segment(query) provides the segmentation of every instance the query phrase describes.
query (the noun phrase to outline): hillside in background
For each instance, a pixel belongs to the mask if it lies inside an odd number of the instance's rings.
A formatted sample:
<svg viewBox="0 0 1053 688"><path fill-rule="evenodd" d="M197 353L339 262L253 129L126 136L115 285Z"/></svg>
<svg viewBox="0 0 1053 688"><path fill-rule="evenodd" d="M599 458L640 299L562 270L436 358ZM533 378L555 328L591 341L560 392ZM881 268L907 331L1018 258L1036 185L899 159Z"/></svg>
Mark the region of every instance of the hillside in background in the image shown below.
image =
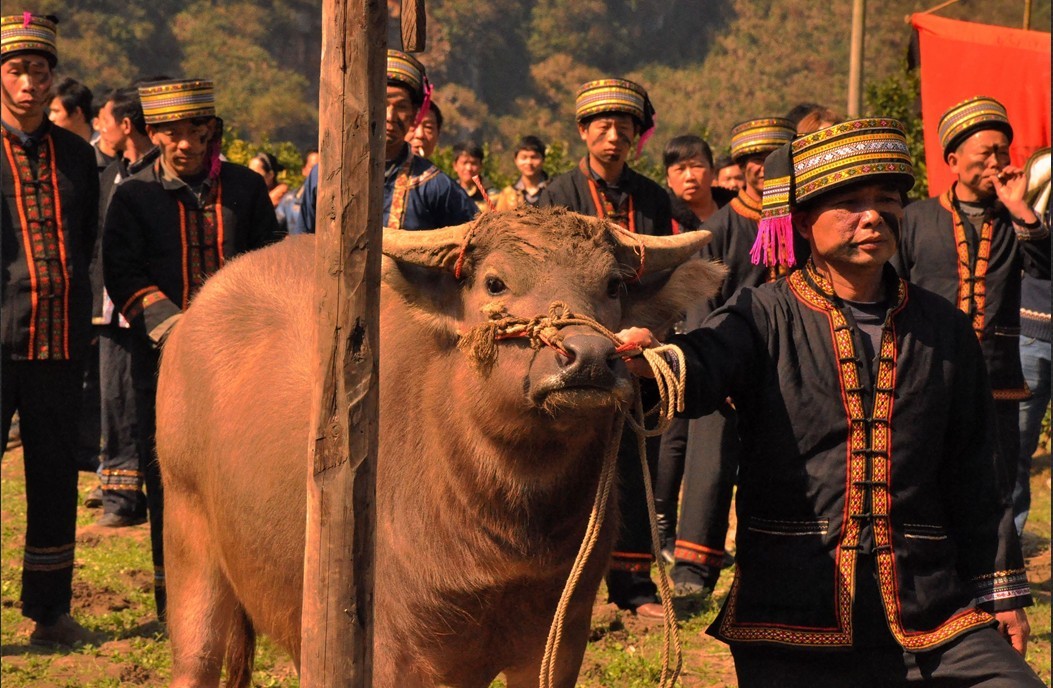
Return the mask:
<svg viewBox="0 0 1053 688"><path fill-rule="evenodd" d="M740 119L783 113L799 101L818 101L841 111L846 101L851 0L762 0L428 0L428 50L422 54L447 119L443 144L470 137L487 142L510 173L510 156L500 155L520 134L539 133L546 141L564 141L572 158L582 152L573 121L573 96L580 82L603 76L624 76L646 85L658 112L658 133L645 149L652 159L670 137L685 132L704 133L717 150L726 146L729 128ZM34 11L60 15L60 73L82 80L97 92L152 76L210 76L216 80L219 113L239 137L252 141L289 141L301 148L316 141L321 3L298 0L77 0L36 0ZM911 34L906 15L931 7L930 0L888 0L868 5L865 79L873 85L901 72ZM1009 26L1022 25L1024 0L963 0L940 11L941 16ZM1032 28L1050 30L1050 0L1034 2ZM398 46L398 0L390 0L389 44Z"/></svg>

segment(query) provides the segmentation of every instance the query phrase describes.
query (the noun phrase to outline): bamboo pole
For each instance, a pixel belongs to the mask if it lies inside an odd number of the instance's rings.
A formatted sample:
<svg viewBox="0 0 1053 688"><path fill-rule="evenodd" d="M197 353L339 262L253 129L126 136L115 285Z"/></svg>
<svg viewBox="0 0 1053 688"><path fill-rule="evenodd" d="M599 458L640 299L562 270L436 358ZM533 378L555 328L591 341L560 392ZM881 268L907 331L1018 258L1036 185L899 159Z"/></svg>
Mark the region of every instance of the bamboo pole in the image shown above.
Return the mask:
<svg viewBox="0 0 1053 688"><path fill-rule="evenodd" d="M862 110L863 72L865 20L865 0L853 0L850 59L850 68L848 89L847 116L852 117L859 117Z"/></svg>
<svg viewBox="0 0 1053 688"><path fill-rule="evenodd" d="M381 251L383 132L376 123L384 121L384 83L387 7L383 0L323 0L319 117L319 190L317 198L316 291L318 330L315 354L316 383L312 393L310 460L308 468L300 681L305 688L366 688L372 685L375 479L378 433L379 282Z"/></svg>

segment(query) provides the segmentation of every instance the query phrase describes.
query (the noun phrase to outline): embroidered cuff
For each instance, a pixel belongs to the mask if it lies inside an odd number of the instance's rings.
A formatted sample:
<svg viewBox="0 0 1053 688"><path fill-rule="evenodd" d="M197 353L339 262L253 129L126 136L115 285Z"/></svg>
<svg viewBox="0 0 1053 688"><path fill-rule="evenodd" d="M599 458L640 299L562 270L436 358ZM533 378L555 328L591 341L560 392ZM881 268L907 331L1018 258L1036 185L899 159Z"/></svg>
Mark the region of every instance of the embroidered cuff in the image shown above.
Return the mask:
<svg viewBox="0 0 1053 688"><path fill-rule="evenodd" d="M156 344L160 345L170 331L182 316L181 311L167 318L148 332L149 338Z"/></svg>
<svg viewBox="0 0 1053 688"><path fill-rule="evenodd" d="M649 554L626 552L613 552L610 565L611 570L631 572L645 572L649 571L653 560L653 556Z"/></svg>
<svg viewBox="0 0 1053 688"><path fill-rule="evenodd" d="M976 603L982 607L1000 610L1031 605L1031 593L1025 569L1019 569L1008 571L1001 571L977 577L970 582Z"/></svg>
<svg viewBox="0 0 1053 688"><path fill-rule="evenodd" d="M1024 223L1013 217L1013 226L1017 238L1022 241L1035 241L1047 239L1050 235L1050 230L1048 226L1039 219L1031 223Z"/></svg>

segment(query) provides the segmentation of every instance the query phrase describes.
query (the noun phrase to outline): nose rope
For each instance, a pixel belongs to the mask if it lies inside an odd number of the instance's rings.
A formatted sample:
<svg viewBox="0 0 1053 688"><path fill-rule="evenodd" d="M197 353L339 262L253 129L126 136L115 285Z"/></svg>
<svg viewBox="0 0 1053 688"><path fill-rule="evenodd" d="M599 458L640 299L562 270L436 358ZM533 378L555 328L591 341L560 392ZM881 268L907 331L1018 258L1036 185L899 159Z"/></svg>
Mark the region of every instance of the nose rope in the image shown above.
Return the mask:
<svg viewBox="0 0 1053 688"><path fill-rule="evenodd" d="M562 640L568 607L586 565L599 540L616 474L617 455L623 429L626 424L636 435L647 504L653 555L657 562L662 562L652 487L646 453L646 438L661 435L669 426L676 413L684 411L686 366L682 350L675 346L663 346L640 350L632 344L621 341L616 334L591 317L573 314L564 302L551 303L547 314L528 319L512 316L502 304L490 304L483 309L488 321L461 334L457 346L483 375L489 374L498 357L498 341L525 338L535 351L547 346L569 357L562 345L564 327L581 326L592 329L616 345L612 356L642 355L654 373L660 399L654 408L644 411L638 381L633 377L635 403L632 410L622 410L613 422L590 517L583 539L557 606L548 635L539 678L539 688L552 688L556 683L556 658ZM673 688L682 668L682 647L672 602L671 587L665 570L658 566L658 580L662 601L664 618L660 688ZM657 415L655 426L648 429L645 419ZM670 365L666 354L672 355L677 365Z"/></svg>

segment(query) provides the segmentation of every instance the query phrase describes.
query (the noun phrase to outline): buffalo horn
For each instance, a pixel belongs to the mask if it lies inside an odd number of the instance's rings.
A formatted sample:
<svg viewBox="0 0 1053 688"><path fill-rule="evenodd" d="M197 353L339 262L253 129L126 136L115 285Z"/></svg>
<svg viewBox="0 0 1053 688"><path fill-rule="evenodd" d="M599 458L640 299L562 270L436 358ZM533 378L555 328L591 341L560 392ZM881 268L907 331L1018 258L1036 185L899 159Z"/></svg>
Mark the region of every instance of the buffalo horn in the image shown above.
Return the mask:
<svg viewBox="0 0 1053 688"><path fill-rule="evenodd" d="M643 274L650 274L673 269L697 254L712 238L711 232L704 230L693 231L667 236L654 236L632 233L619 228L613 228L612 234L617 246L616 251L620 263L639 268L641 252L643 256Z"/></svg>
<svg viewBox="0 0 1053 688"><path fill-rule="evenodd" d="M394 260L426 267L445 269L452 269L456 261L472 223L438 229L417 231L393 229L385 229L383 235L383 253Z"/></svg>

